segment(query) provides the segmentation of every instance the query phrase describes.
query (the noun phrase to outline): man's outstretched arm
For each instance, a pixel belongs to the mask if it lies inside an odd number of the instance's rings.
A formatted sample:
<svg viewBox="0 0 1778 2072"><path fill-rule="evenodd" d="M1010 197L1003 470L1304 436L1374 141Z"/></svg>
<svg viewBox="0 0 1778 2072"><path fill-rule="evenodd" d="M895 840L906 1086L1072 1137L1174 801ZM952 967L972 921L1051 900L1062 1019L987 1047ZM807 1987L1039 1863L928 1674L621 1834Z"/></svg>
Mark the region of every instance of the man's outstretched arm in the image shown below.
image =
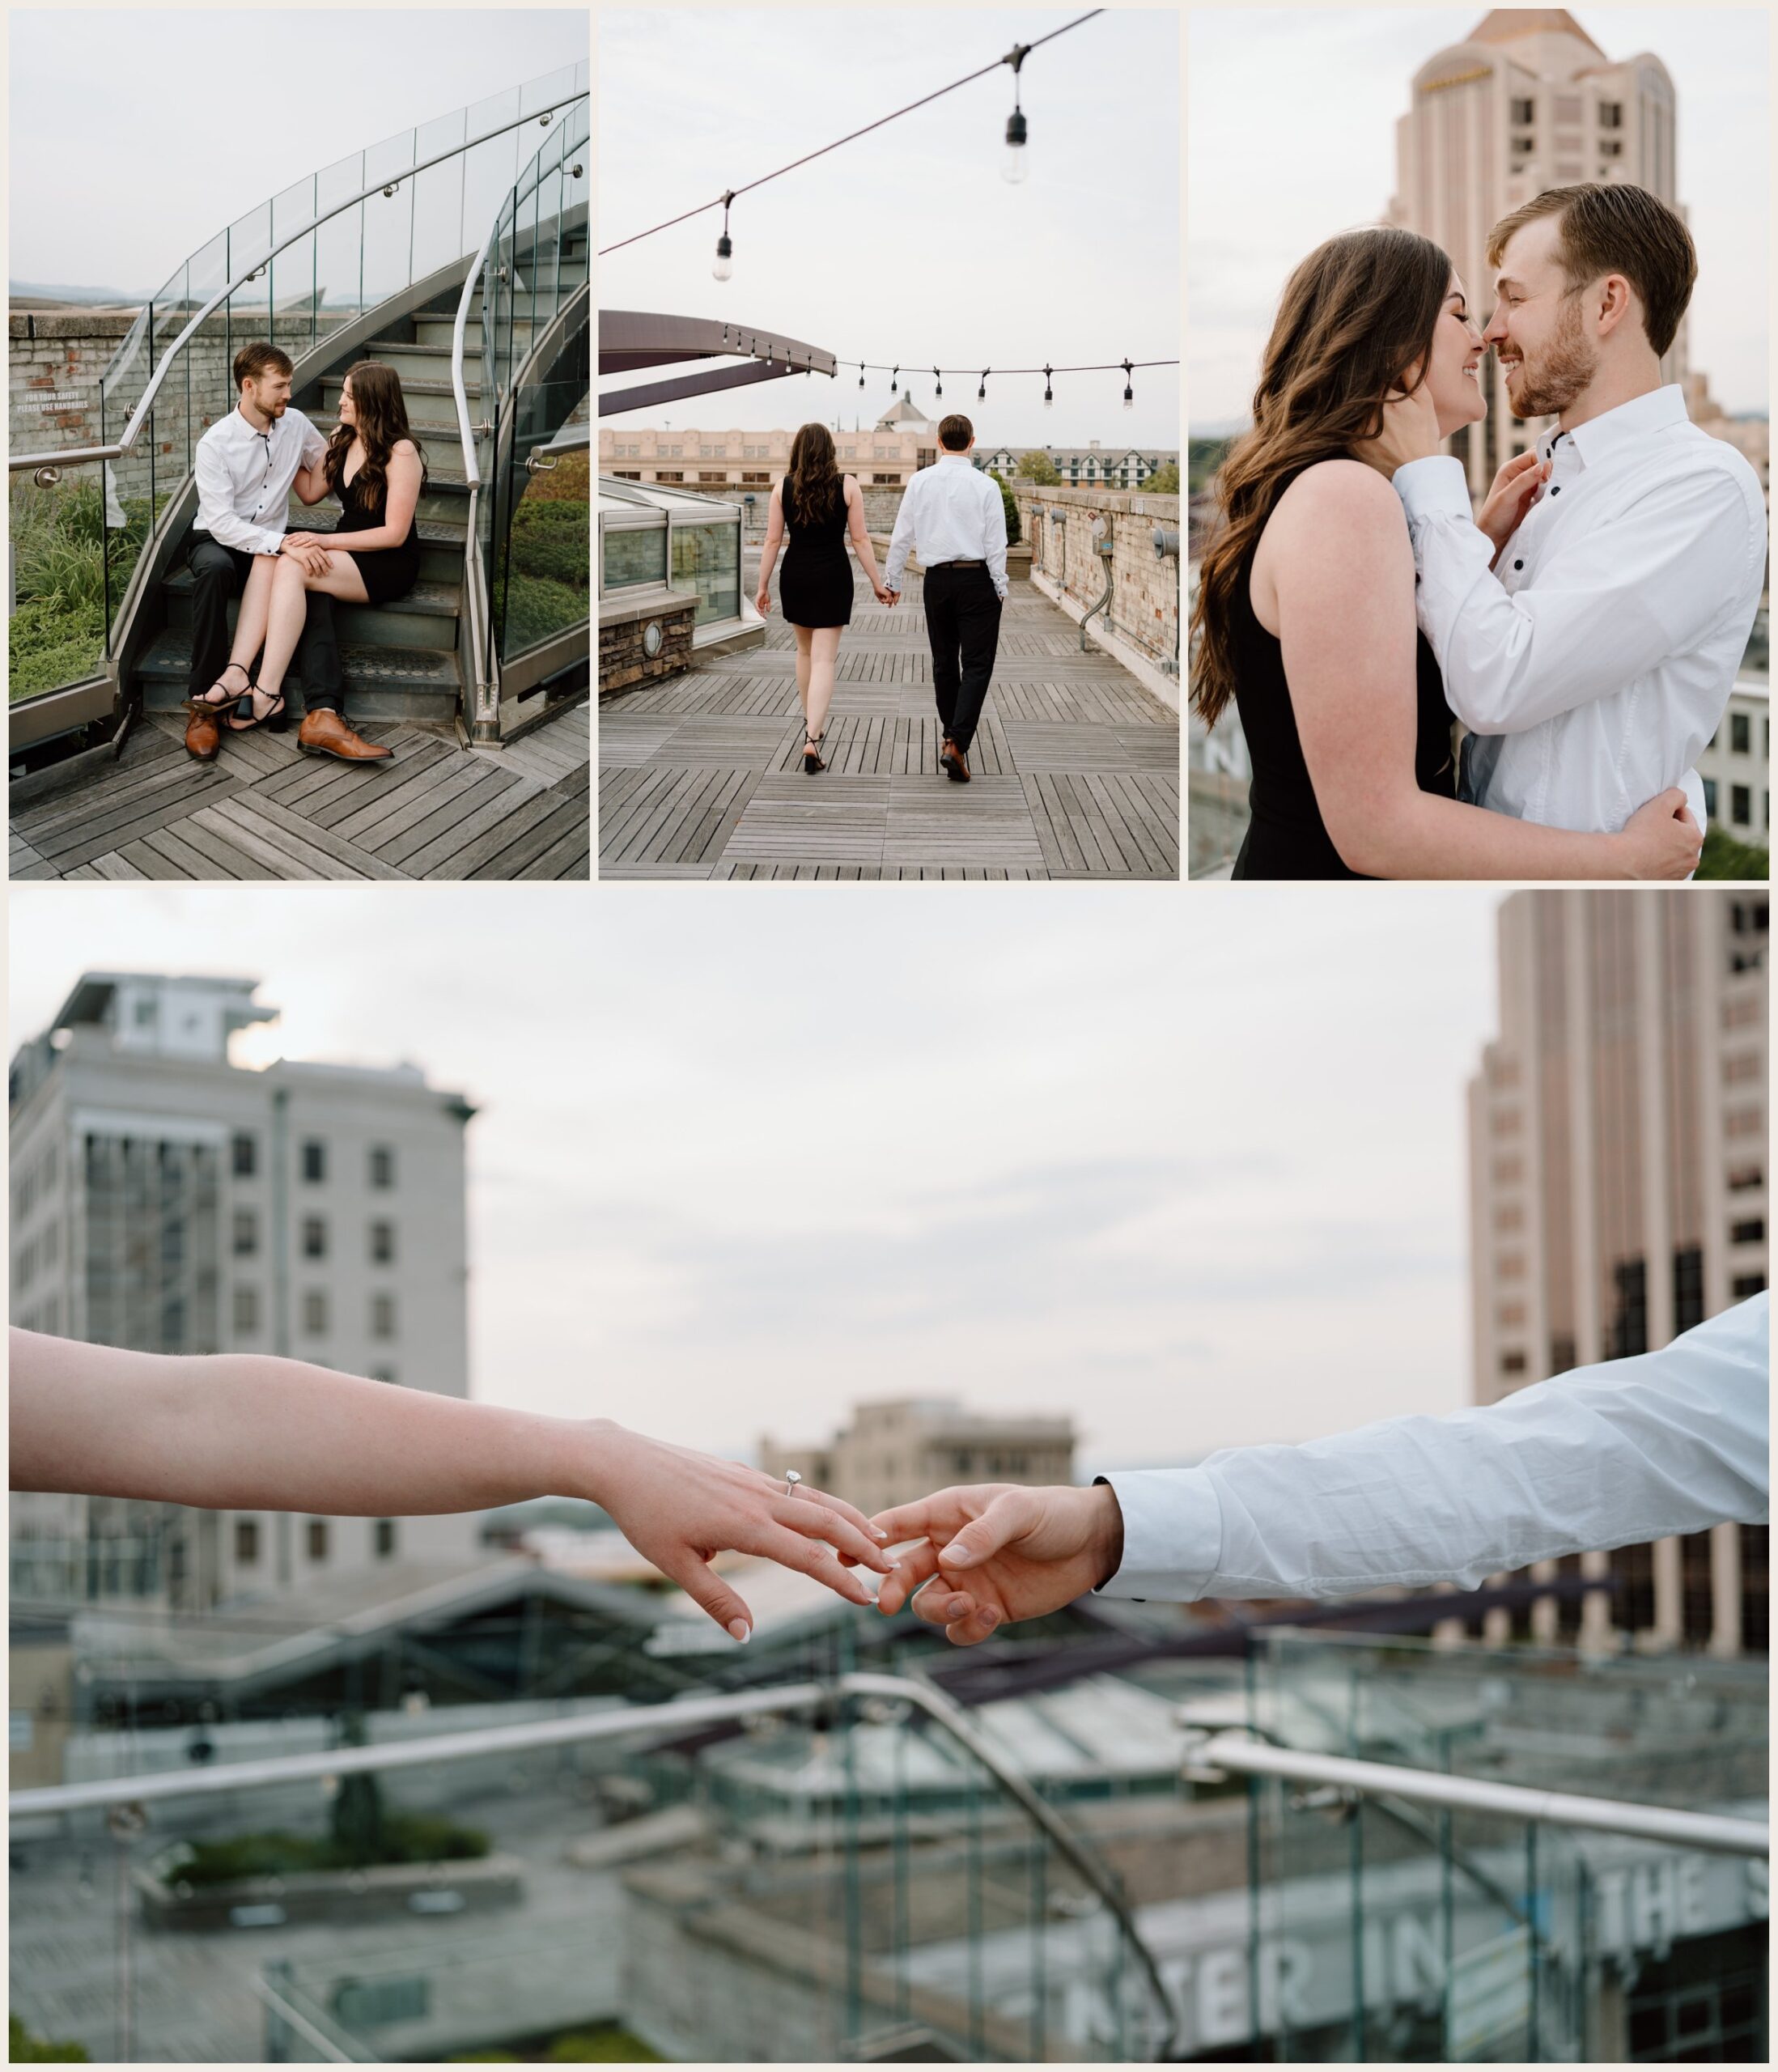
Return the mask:
<svg viewBox="0 0 1778 2072"><path fill-rule="evenodd" d="M900 1558L878 1601L893 1612L925 1585L915 1608L960 1641L979 1641L1003 1620L1038 1616L1094 1588L1132 1599L1322 1597L1446 1581L1474 1587L1491 1574L1567 1553L1643 1543L1729 1520L1762 1522L1768 1516L1768 1296L1764 1293L1686 1334L1664 1351L1580 1369L1526 1389L1500 1404L1438 1417L1399 1417L1309 1444L1225 1450L1191 1470L1115 1471L1093 1489L961 1488L881 1514L874 1522L897 1543L931 1535Z"/></svg>

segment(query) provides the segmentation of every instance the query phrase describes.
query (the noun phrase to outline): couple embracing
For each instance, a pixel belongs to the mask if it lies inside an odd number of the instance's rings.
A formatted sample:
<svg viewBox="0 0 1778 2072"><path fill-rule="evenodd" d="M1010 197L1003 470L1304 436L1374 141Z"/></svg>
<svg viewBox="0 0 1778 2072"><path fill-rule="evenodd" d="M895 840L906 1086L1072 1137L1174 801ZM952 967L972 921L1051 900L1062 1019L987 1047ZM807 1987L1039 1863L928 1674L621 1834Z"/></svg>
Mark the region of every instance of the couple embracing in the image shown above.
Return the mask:
<svg viewBox="0 0 1778 2072"><path fill-rule="evenodd" d="M1234 702L1252 760L1251 819L1237 877L1684 878L1697 864L1705 807L1694 762L1719 726L1758 609L1767 551L1763 499L1757 474L1738 451L1689 423L1680 387L1660 378L1696 277L1695 249L1679 217L1644 189L1616 183L1551 189L1496 224L1487 243L1495 308L1483 329L1445 253L1403 228L1364 229L1332 238L1300 265L1288 284L1265 356L1250 431L1236 442L1217 477L1221 528L1202 560L1193 703L1208 724ZM1507 461L1473 516L1462 462L1437 452L1442 440L1487 414L1478 371L1490 348L1498 355L1514 417L1558 420L1531 449ZM1466 728L1460 762L1452 753L1453 717Z"/></svg>
<svg viewBox="0 0 1778 2072"><path fill-rule="evenodd" d="M285 677L294 661L300 672L305 709L297 741L303 752L359 763L388 760L391 749L363 739L345 722L343 679L333 618L333 601L383 605L407 595L418 579L422 551L415 512L426 480L424 458L409 430L399 374L380 361L358 361L344 376L337 426L328 438L290 403L294 363L277 346L261 341L243 347L232 362L238 405L199 440L194 468L199 503L187 556L193 581L193 631L185 747L197 761L214 761L224 732L244 732L281 720L286 711ZM332 532L286 532L287 503L293 490L305 506L333 499L341 512ZM236 635L229 642L227 607L240 597Z"/></svg>
<svg viewBox="0 0 1778 2072"><path fill-rule="evenodd" d="M923 594L941 740L937 765L953 782L970 782L968 756L991 682L1008 584L1006 512L999 484L970 461L976 439L970 420L954 413L939 424L940 456L935 465L918 470L902 497L881 582L857 478L838 470L833 435L820 422L804 424L793 439L787 472L772 491L755 604L762 618L770 612L770 578L783 547L779 603L797 640L796 677L805 728L802 759L804 774L815 776L828 766L820 753L834 690L841 635L851 620L854 584L846 545L848 535L878 603L892 607L898 602L906 559L916 554L924 570Z"/></svg>

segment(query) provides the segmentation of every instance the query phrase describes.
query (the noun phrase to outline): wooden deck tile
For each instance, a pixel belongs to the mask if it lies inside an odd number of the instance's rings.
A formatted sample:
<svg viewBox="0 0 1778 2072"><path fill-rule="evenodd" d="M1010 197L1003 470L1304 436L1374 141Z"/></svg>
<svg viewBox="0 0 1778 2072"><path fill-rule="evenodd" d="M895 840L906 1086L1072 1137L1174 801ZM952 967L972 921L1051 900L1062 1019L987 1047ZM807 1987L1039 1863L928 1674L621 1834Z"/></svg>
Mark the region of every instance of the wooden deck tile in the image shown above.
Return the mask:
<svg viewBox="0 0 1778 2072"><path fill-rule="evenodd" d="M805 777L793 632L774 611L761 646L703 659L684 675L613 696L599 709L600 875L835 881L880 878L985 881L1050 877L1178 879L1180 740L1178 715L1097 648L1081 652L1078 627L1038 591L1015 589L1004 611L995 674L970 758L974 782L955 785L936 767L940 738L919 578L895 609L877 606L855 575L853 616L841 648L823 749L828 770Z"/></svg>

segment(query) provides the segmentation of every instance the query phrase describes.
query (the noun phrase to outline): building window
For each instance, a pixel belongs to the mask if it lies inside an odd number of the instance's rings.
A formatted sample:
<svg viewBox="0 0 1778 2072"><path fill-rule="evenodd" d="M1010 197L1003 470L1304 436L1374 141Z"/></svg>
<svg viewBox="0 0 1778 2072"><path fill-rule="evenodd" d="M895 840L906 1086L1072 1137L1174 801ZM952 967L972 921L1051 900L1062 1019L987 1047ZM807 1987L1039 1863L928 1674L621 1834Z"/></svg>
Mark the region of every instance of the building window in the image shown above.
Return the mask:
<svg viewBox="0 0 1778 2072"><path fill-rule="evenodd" d="M1731 1242L1736 1245L1762 1242L1766 1235L1763 1218L1754 1218L1737 1222L1732 1225L1730 1235Z"/></svg>
<svg viewBox="0 0 1778 2072"><path fill-rule="evenodd" d="M1674 1326L1676 1333L1689 1330L1704 1319L1704 1289L1702 1247L1691 1246L1676 1249L1674 1258Z"/></svg>
<svg viewBox="0 0 1778 2072"><path fill-rule="evenodd" d="M1513 98L1511 108L1511 120L1513 124L1521 127L1529 125L1534 121L1534 100L1530 98Z"/></svg>
<svg viewBox="0 0 1778 2072"><path fill-rule="evenodd" d="M1767 1288L1766 1276L1762 1272L1734 1276L1731 1284L1731 1292L1737 1299L1745 1299L1758 1294Z"/></svg>
<svg viewBox="0 0 1778 2072"><path fill-rule="evenodd" d="M884 472L873 473L871 479L873 486L900 486L901 478L900 474Z"/></svg>
<svg viewBox="0 0 1778 2072"><path fill-rule="evenodd" d="M1730 1191L1742 1191L1762 1187L1765 1178L1763 1164L1738 1166L1729 1171L1727 1185Z"/></svg>
<svg viewBox="0 0 1778 2072"><path fill-rule="evenodd" d="M1500 1369L1503 1374L1513 1375L1523 1374L1526 1370L1526 1358L1523 1352L1512 1352L1502 1354L1500 1363Z"/></svg>
<svg viewBox="0 0 1778 2072"><path fill-rule="evenodd" d="M312 1518L307 1521L307 1538L308 1558L313 1562L324 1562L328 1559L329 1520Z"/></svg>
<svg viewBox="0 0 1778 2072"><path fill-rule="evenodd" d="M1731 787L1731 820L1736 826L1748 826L1751 825L1751 790L1750 786L1737 784Z"/></svg>
<svg viewBox="0 0 1778 2072"><path fill-rule="evenodd" d="M388 1221L377 1221L370 1225L370 1256L373 1264L393 1264L396 1256L394 1225Z"/></svg>
<svg viewBox="0 0 1778 2072"><path fill-rule="evenodd" d="M388 1557L396 1552L396 1526L393 1519L380 1518L375 1521L374 1552L378 1557Z"/></svg>
<svg viewBox="0 0 1778 2072"><path fill-rule="evenodd" d="M322 1140L308 1139L301 1145L301 1162L302 1177L305 1182L323 1183L326 1178L326 1148Z"/></svg>
<svg viewBox="0 0 1778 2072"><path fill-rule="evenodd" d="M238 1285L233 1289L232 1308L234 1331L238 1335L254 1335L260 1330L260 1311L258 1289L250 1285Z"/></svg>
<svg viewBox="0 0 1778 2072"><path fill-rule="evenodd" d="M259 1528L257 1520L238 1518L236 1522L236 1561L240 1565L252 1565L257 1562L259 1552Z"/></svg>
<svg viewBox="0 0 1778 2072"><path fill-rule="evenodd" d="M325 1291L312 1290L305 1293L303 1298L303 1332L311 1336L322 1336L327 1333L329 1327L328 1297Z"/></svg>
<svg viewBox="0 0 1778 2072"><path fill-rule="evenodd" d="M302 1237L302 1255L306 1259L318 1260L325 1259L328 1252L326 1221L320 1216L309 1216L303 1219Z"/></svg>
<svg viewBox="0 0 1778 2072"><path fill-rule="evenodd" d="M1730 715L1730 752L1738 754L1747 754L1751 753L1750 716L1745 713L1734 713Z"/></svg>
<svg viewBox="0 0 1778 2072"><path fill-rule="evenodd" d="M369 1156L369 1178L371 1188L377 1190L391 1190L395 1186L395 1156L393 1148L386 1146L372 1146Z"/></svg>
<svg viewBox="0 0 1778 2072"><path fill-rule="evenodd" d="M1707 775L1702 778L1707 816L1713 819L1717 814L1717 786L1715 779Z"/></svg>
<svg viewBox="0 0 1778 2072"><path fill-rule="evenodd" d="M371 1297L371 1336L380 1340L391 1340L397 1335L395 1299L392 1294L379 1293Z"/></svg>
<svg viewBox="0 0 1778 2072"><path fill-rule="evenodd" d="M257 1140L251 1133L237 1132L233 1134L231 1139L231 1171L234 1178L254 1178L257 1170Z"/></svg>
<svg viewBox="0 0 1778 2072"><path fill-rule="evenodd" d="M257 1256L258 1250L258 1217L254 1209L236 1209L232 1221L232 1255L237 1258Z"/></svg>

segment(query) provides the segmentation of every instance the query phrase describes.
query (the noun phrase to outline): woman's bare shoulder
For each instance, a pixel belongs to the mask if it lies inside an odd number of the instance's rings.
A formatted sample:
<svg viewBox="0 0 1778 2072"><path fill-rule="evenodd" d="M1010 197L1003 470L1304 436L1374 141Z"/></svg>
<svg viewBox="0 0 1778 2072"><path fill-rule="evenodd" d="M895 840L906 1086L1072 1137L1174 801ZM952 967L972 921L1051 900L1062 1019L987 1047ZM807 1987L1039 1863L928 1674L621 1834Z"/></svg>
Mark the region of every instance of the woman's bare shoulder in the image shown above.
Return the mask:
<svg viewBox="0 0 1778 2072"><path fill-rule="evenodd" d="M1321 520L1334 516L1360 519L1391 515L1405 521L1398 499L1390 481L1377 469L1361 461L1346 457L1334 457L1311 464L1288 486L1276 507L1276 513Z"/></svg>

